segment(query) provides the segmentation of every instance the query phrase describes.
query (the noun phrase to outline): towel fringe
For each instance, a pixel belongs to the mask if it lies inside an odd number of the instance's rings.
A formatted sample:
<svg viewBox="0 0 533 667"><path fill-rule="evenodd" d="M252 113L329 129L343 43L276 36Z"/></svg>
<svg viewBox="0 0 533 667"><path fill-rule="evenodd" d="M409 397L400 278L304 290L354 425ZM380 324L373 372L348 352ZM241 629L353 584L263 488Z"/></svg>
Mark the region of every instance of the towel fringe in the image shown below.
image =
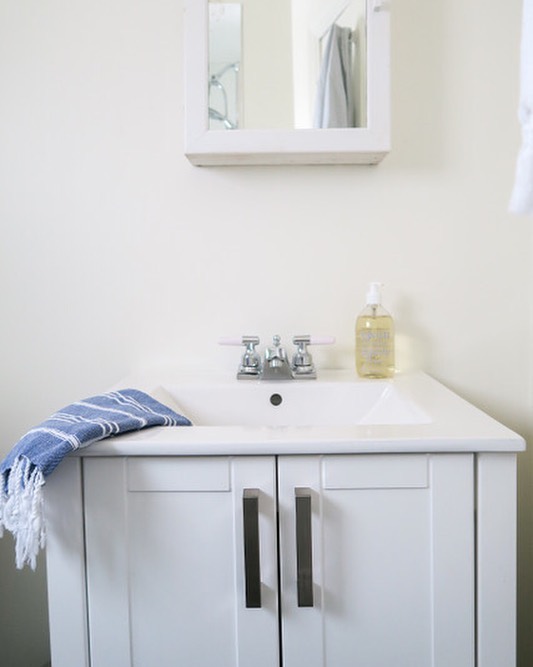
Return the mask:
<svg viewBox="0 0 533 667"><path fill-rule="evenodd" d="M6 487L7 481L6 477L6 473L0 473L0 538L2 538L4 533L4 521L5 507L7 500Z"/></svg>
<svg viewBox="0 0 533 667"><path fill-rule="evenodd" d="M15 550L16 566L19 570L27 563L35 571L37 554L45 544L44 502L42 488L45 482L43 473L25 456L19 456L14 462L10 470L2 475L0 482L0 538L4 528L11 532L15 539Z"/></svg>

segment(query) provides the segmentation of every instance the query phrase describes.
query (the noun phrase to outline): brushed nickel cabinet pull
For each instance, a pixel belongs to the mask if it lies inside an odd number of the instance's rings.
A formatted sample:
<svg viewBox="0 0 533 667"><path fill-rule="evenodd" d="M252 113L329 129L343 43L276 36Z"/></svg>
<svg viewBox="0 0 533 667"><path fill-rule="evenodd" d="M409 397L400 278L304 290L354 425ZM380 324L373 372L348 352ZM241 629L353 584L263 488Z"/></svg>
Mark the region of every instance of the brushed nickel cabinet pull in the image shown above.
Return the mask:
<svg viewBox="0 0 533 667"><path fill-rule="evenodd" d="M243 494L243 523L244 545L244 565L245 587L245 599L247 608L261 608L261 602L260 549L259 538L259 489L244 489Z"/></svg>
<svg viewBox="0 0 533 667"><path fill-rule="evenodd" d="M313 607L314 602L313 597L312 543L312 527L311 522L312 514L311 491L308 489L297 489L295 491L296 534L297 596L299 607Z"/></svg>

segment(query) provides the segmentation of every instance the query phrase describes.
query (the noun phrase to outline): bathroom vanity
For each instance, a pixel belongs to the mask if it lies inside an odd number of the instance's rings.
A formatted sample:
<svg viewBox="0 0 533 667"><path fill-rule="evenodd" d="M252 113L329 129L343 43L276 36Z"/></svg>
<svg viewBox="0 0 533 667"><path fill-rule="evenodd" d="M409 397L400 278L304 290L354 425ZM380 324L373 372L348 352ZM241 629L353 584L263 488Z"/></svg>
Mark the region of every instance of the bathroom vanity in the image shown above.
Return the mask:
<svg viewBox="0 0 533 667"><path fill-rule="evenodd" d="M524 448L524 440L425 375L399 376L391 381L360 381L346 373L332 373L310 383L267 383L195 378L188 380L173 374L132 378L127 382L175 403L197 426L152 429L100 442L62 462L46 485L47 558L53 667L171 667L302 667L511 667L515 664L516 454ZM276 406L269 399L275 394L282 399Z"/></svg>

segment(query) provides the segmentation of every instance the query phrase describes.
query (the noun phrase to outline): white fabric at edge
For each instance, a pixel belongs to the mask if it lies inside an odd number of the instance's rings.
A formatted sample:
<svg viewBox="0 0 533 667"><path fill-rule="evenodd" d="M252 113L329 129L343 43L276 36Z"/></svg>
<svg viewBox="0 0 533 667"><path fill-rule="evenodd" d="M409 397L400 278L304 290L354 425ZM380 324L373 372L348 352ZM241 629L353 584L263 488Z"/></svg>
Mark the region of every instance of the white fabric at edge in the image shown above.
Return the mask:
<svg viewBox="0 0 533 667"><path fill-rule="evenodd" d="M518 115L522 131L522 141L517 161L514 187L509 205L509 210L514 213L525 214L533 214L533 0L523 0L522 27L520 61L520 98Z"/></svg>

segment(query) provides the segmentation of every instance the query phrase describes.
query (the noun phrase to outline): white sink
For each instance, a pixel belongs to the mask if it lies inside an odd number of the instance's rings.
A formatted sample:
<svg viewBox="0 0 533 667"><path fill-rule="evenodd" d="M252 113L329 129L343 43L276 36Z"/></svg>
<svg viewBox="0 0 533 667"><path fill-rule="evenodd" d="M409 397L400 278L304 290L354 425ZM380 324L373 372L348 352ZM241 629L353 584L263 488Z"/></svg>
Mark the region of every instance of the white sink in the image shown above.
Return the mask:
<svg viewBox="0 0 533 667"><path fill-rule="evenodd" d="M423 410L393 382L385 380L342 382L338 381L289 381L285 382L231 381L222 384L208 381L201 383L177 384L164 387L164 391L171 396L175 406L197 426L348 426L370 424L419 424L431 422L429 415ZM156 391L163 400L166 396Z"/></svg>
<svg viewBox="0 0 533 667"><path fill-rule="evenodd" d="M526 445L521 437L424 373L399 374L390 380L361 380L351 371L321 371L318 380L293 380L278 382L237 380L230 374L218 376L210 372L166 368L140 372L123 379L115 388L134 387L145 391L190 419L193 427L158 427L111 438L83 451L83 456L117 455L222 455L381 452L424 452L521 451Z"/></svg>

